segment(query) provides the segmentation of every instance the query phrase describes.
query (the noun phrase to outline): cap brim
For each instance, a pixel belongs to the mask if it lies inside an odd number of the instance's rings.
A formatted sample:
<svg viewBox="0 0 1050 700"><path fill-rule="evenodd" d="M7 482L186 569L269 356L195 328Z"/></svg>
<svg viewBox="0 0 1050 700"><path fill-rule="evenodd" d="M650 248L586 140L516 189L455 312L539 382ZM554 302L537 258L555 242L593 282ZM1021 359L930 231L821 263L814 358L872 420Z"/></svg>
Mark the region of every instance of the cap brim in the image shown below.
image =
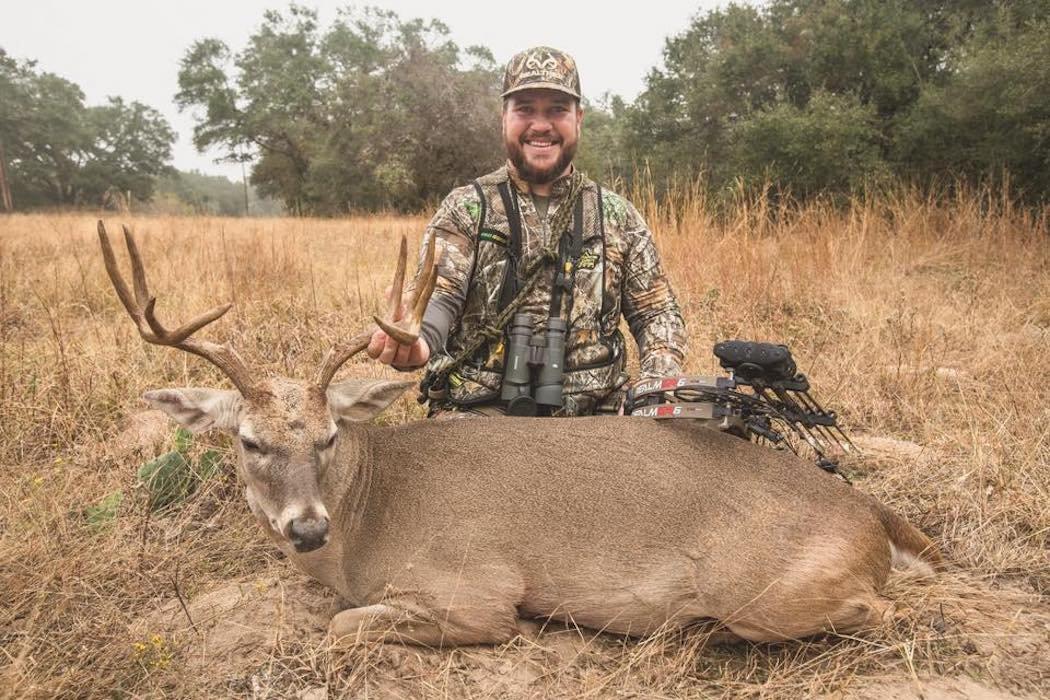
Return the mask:
<svg viewBox="0 0 1050 700"><path fill-rule="evenodd" d="M577 99L582 98L579 94L563 85L558 83L546 81L539 81L516 86L502 93L500 97L505 98L512 94L526 90L535 89L549 89L567 94Z"/></svg>

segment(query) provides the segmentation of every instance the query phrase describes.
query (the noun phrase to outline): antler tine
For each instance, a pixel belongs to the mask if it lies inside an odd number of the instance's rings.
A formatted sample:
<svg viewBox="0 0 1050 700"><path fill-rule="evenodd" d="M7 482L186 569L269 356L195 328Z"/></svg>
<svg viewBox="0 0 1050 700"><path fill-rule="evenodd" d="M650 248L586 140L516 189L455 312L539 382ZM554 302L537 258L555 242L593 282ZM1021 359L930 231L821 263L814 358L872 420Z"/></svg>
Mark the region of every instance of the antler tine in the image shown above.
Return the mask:
<svg viewBox="0 0 1050 700"><path fill-rule="evenodd" d="M395 321L396 316L391 315L386 319L382 319L376 316L373 317L379 327L399 343L405 345L412 345L418 337L421 327L423 314L431 296L436 282L436 268L434 264L435 252L435 236L430 236L411 302L412 306L408 316L399 321Z"/></svg>
<svg viewBox="0 0 1050 700"><path fill-rule="evenodd" d="M232 348L205 340L190 339L193 333L222 316L232 307L232 303L217 306L199 315L173 331L168 331L155 316L156 298L149 294L144 267L136 242L130 230L124 225L123 231L131 263L134 283L134 298L120 272L104 224L100 219L97 226L106 270L123 305L136 324L142 338L152 344L174 347L192 353L212 363L227 375L242 394L246 396L252 392L254 387L250 373L243 361Z"/></svg>
<svg viewBox="0 0 1050 700"><path fill-rule="evenodd" d="M423 315L435 288L437 275L437 268L434 262L436 251L435 237L431 236L425 253L421 276L421 278L413 291L413 308L410 316L417 336L421 327Z"/></svg>
<svg viewBox="0 0 1050 700"><path fill-rule="evenodd" d="M141 258L136 242L130 230L126 225L122 225L122 229L132 268L133 282L133 287L138 308L142 308L151 300L146 280L144 267Z"/></svg>
<svg viewBox="0 0 1050 700"><path fill-rule="evenodd" d="M183 342L198 330L218 319L233 307L233 302L217 306L192 319L173 331L167 331L156 317L154 310L156 299L151 297L144 308L144 316L151 329L159 336L165 338L166 344L177 345Z"/></svg>
<svg viewBox="0 0 1050 700"><path fill-rule="evenodd" d="M341 366L353 356L365 349L369 344L375 328L371 328L360 333L345 343L339 343L329 350L323 361L317 377L317 382L323 393Z"/></svg>
<svg viewBox="0 0 1050 700"><path fill-rule="evenodd" d="M403 235L401 239L397 265L389 297L387 317L391 319L397 319L401 311L404 278L407 265L407 238Z"/></svg>
<svg viewBox="0 0 1050 700"><path fill-rule="evenodd" d="M118 265L103 222L99 220L97 227L105 268L119 298L128 313L135 322L140 332L149 343L155 341L146 335L152 335L144 320L143 315L131 292L119 271Z"/></svg>
<svg viewBox="0 0 1050 700"><path fill-rule="evenodd" d="M434 263L435 255L435 237L431 237L424 255L424 259L415 290L412 296L412 307L407 317L399 321L394 321L400 309L401 285L404 275L407 257L407 239L402 235L399 255L391 297L396 300L396 304L391 304L388 314L389 320L373 317L379 327L401 344L408 345L415 343L421 328L422 316L436 283L437 269ZM325 390L337 371L347 360L367 347L375 330L373 327L332 348L325 357L318 375L318 383L321 389Z"/></svg>

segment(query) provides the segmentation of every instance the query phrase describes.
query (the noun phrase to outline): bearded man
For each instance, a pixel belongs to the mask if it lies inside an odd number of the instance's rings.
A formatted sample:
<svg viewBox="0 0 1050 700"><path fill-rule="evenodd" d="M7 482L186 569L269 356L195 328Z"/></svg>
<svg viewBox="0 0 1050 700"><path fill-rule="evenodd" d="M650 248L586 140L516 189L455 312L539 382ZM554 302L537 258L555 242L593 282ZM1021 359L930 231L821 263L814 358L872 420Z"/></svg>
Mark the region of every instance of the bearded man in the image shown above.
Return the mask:
<svg viewBox="0 0 1050 700"><path fill-rule="evenodd" d="M538 415L586 415L615 410L627 380L625 341L618 327L623 317L638 345L641 377L680 375L686 344L684 321L644 219L626 199L588 179L572 166L583 124L579 75L573 58L550 47L535 47L515 55L506 67L503 83L502 132L508 160L501 168L449 193L427 227L423 244L436 237L439 260L436 288L424 316L421 336L412 346L402 346L379 330L373 335L368 355L404 371L428 365L424 388L432 417L506 414L509 396L528 399L536 392L537 374L560 376L560 403L539 399ZM554 350L564 340L563 363ZM531 340L531 355L521 355Z"/></svg>

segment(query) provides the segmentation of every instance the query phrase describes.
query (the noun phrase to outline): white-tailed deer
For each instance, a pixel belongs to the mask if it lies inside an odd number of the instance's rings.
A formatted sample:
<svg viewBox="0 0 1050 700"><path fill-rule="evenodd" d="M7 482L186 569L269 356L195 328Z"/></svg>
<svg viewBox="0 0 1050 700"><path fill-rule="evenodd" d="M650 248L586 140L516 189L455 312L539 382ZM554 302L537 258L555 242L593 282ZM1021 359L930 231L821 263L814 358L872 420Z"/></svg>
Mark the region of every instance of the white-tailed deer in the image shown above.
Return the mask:
<svg viewBox="0 0 1050 700"><path fill-rule="evenodd" d="M354 379L331 383L340 365L367 346L371 329L330 351L313 383L282 378L255 380L232 348L190 337L230 308L219 306L170 332L157 320L140 256L130 232L124 231L133 271L133 290L123 280L101 221L99 231L106 267L121 300L145 340L186 350L213 362L229 376L237 390L187 388L149 391L144 399L192 431L220 429L236 437L240 456L238 468L253 515L299 568L341 594L355 606L334 616L329 631L336 637L394 640L430 645L504 642L518 633L518 617L557 619L596 629L636 635L712 621L724 628L723 636L758 641L797 638L830 630L844 633L881 624L890 604L878 594L893 562L927 570L939 557L927 537L876 501L801 459L688 422L616 417L561 419L512 418L420 422L380 428L366 422L398 397L412 382ZM384 330L410 345L434 284L433 248L427 252L407 319L395 323L401 301L393 298ZM403 240L393 288L399 298L407 251Z"/></svg>

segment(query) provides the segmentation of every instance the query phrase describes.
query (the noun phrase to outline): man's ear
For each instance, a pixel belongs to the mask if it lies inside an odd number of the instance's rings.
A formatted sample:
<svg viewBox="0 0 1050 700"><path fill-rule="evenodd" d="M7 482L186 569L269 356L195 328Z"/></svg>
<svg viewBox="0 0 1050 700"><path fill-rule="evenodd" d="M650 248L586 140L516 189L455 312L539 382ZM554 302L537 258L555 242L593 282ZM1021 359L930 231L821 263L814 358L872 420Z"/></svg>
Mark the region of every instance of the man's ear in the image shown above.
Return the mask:
<svg viewBox="0 0 1050 700"><path fill-rule="evenodd" d="M180 388L149 391L142 398L153 408L163 411L185 428L194 433L200 433L212 429L218 429L231 434L237 434L240 422L240 411L243 401L239 392L235 390L221 390L201 388Z"/></svg>
<svg viewBox="0 0 1050 700"><path fill-rule="evenodd" d="M376 379L349 379L329 386L327 390L328 403L332 416L338 421L362 422L370 420L379 414L416 382L412 381L396 381Z"/></svg>

